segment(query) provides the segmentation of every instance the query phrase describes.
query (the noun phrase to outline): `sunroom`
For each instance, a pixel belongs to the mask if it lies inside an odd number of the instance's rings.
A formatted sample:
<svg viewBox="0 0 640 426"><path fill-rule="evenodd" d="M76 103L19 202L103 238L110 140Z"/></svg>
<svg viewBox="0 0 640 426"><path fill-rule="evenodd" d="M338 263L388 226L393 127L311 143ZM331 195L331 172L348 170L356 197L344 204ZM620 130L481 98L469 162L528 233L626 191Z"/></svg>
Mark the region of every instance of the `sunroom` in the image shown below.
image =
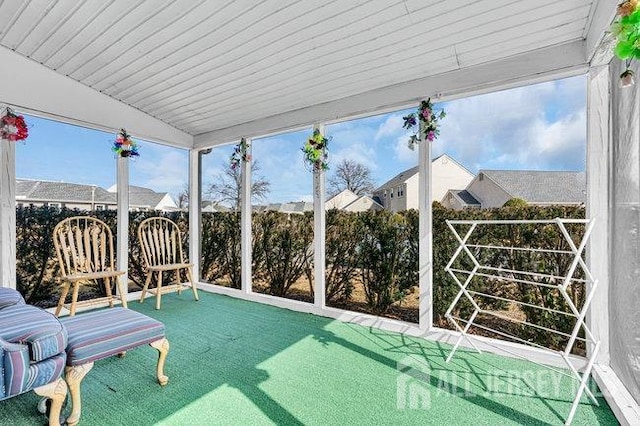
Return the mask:
<svg viewBox="0 0 640 426"><path fill-rule="evenodd" d="M618 43L626 33L619 21L640 15L637 3L600 0L357 1L122 1L18 0L0 2L0 102L3 114L25 115L27 121L47 120L116 135L185 151L188 207L177 215L200 300L194 303L190 291L163 296L161 309L140 300L137 227L139 223L130 190L137 163L131 156L108 152L103 161L115 170L111 226L115 242L115 261L127 285L118 291L130 309L164 324L171 346L165 368L170 382L161 388L149 374L155 354L143 348L98 361L83 383L82 424L441 424L640 424L640 358L636 288L640 215L640 87L632 81L640 49ZM435 144L441 107L463 99L557 82L574 78L583 83L586 112L583 166L586 176L583 203L570 208L545 210L544 216L487 215L481 207L456 212L440 205L438 158L457 163ZM350 144L340 129L385 115L415 130L413 180L397 180L347 204L371 210L328 211L330 177L340 155L332 156L332 143ZM15 289L23 254L17 233L31 212L15 206L21 145L5 138L0 145L0 287ZM302 167L308 196L260 206L260 179L265 170L295 182ZM28 393L0 401L0 424L36 424L44 420L37 412L38 396ZM232 192L221 204L207 200L206 173L226 161ZM283 146L293 158L305 157L309 162L269 162L266 152ZM548 306L513 289L534 285L544 299L554 290L555 304ZM490 316L516 324L504 331L479 321ZM462 186L449 188L460 202L478 202ZM383 198L406 199L405 207L389 212ZM382 229L394 233L395 243L383 253ZM100 217L94 185L88 215ZM406 286L378 288L384 280L409 280ZM401 309L409 287L414 311ZM302 257L284 263L295 244ZM230 261L211 249L224 243ZM630 22L630 37L638 37L639 23ZM523 308L514 318L508 312L513 305ZM345 303L353 292L362 304ZM545 186L530 178L523 186ZM407 200L414 184L414 205Z"/></svg>

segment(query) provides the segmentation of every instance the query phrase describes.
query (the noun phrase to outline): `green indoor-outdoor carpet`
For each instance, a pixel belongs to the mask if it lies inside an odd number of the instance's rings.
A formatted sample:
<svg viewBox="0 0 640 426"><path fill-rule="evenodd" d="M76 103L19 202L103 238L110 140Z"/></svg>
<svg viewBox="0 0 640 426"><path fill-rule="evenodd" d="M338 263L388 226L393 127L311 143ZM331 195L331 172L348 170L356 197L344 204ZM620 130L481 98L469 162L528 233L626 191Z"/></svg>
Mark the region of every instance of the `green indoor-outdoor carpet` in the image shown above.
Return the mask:
<svg viewBox="0 0 640 426"><path fill-rule="evenodd" d="M268 424L307 425L486 425L521 424L533 425L562 424L570 408L574 386L571 379L530 362L460 349L449 364L444 362L450 346L242 300L201 292L201 300L195 303L190 292L164 295L161 311L154 310L154 300L130 303L130 307L165 323L171 347L166 367L169 384L162 388L156 383L155 372L157 352L148 346L129 351L123 359L115 357L97 362L83 382L83 413L80 425L264 425ZM0 403L0 425L42 425L46 419L36 412L37 396L30 392ZM603 397L598 408L584 396L573 421L575 425L618 424Z"/></svg>

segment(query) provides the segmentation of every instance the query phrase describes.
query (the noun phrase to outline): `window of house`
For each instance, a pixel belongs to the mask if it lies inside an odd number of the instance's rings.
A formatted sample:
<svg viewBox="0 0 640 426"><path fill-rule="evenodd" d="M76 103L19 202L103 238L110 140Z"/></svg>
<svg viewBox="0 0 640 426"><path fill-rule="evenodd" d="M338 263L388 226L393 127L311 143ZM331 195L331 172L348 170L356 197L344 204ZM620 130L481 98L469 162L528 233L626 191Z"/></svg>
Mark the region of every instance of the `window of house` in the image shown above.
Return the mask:
<svg viewBox="0 0 640 426"><path fill-rule="evenodd" d="M391 189L390 194L390 198L393 198L393 189Z"/></svg>
<svg viewBox="0 0 640 426"><path fill-rule="evenodd" d="M404 195L403 191L403 187L402 186L398 186L397 189L397 193L398 197L402 197Z"/></svg>
<svg viewBox="0 0 640 426"><path fill-rule="evenodd" d="M105 206L103 205L96 205L95 208L97 211L101 211L105 210Z"/></svg>
<svg viewBox="0 0 640 426"><path fill-rule="evenodd" d="M62 207L61 203L50 202L46 205L48 205L48 207L60 208Z"/></svg>

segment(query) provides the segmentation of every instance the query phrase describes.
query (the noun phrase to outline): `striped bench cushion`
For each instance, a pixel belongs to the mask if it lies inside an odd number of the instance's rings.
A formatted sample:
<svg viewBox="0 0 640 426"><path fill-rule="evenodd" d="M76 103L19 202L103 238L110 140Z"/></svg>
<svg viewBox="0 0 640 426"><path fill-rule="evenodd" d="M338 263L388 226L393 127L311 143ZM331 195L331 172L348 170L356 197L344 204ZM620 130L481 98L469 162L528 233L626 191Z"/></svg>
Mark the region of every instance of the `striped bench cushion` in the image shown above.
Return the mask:
<svg viewBox="0 0 640 426"><path fill-rule="evenodd" d="M25 304L24 300L21 294L17 291L12 289L6 288L0 288L0 309L17 304Z"/></svg>
<svg viewBox="0 0 640 426"><path fill-rule="evenodd" d="M65 329L58 319L52 314L34 306L18 304L0 309L0 337L8 342L27 345L29 349L29 357L32 362L39 362L64 352L67 345L67 334Z"/></svg>
<svg viewBox="0 0 640 426"><path fill-rule="evenodd" d="M67 365L74 366L93 362L120 353L129 349L161 339L165 336L165 326L160 322L135 311L119 307L116 307L77 315L73 317L62 318L61 321L67 329L69 340L67 351Z"/></svg>

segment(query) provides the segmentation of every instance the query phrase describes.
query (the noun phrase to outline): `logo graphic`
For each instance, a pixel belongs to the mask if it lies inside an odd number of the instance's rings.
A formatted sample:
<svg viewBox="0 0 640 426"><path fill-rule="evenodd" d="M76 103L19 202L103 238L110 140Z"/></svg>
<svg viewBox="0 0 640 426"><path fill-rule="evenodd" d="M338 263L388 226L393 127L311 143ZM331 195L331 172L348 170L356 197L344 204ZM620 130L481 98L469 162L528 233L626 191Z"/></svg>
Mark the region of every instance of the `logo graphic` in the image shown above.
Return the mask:
<svg viewBox="0 0 640 426"><path fill-rule="evenodd" d="M431 378L429 365L426 360L408 356L397 362L397 368L398 374L397 381L397 409L419 409L426 410L431 407L430 378Z"/></svg>

